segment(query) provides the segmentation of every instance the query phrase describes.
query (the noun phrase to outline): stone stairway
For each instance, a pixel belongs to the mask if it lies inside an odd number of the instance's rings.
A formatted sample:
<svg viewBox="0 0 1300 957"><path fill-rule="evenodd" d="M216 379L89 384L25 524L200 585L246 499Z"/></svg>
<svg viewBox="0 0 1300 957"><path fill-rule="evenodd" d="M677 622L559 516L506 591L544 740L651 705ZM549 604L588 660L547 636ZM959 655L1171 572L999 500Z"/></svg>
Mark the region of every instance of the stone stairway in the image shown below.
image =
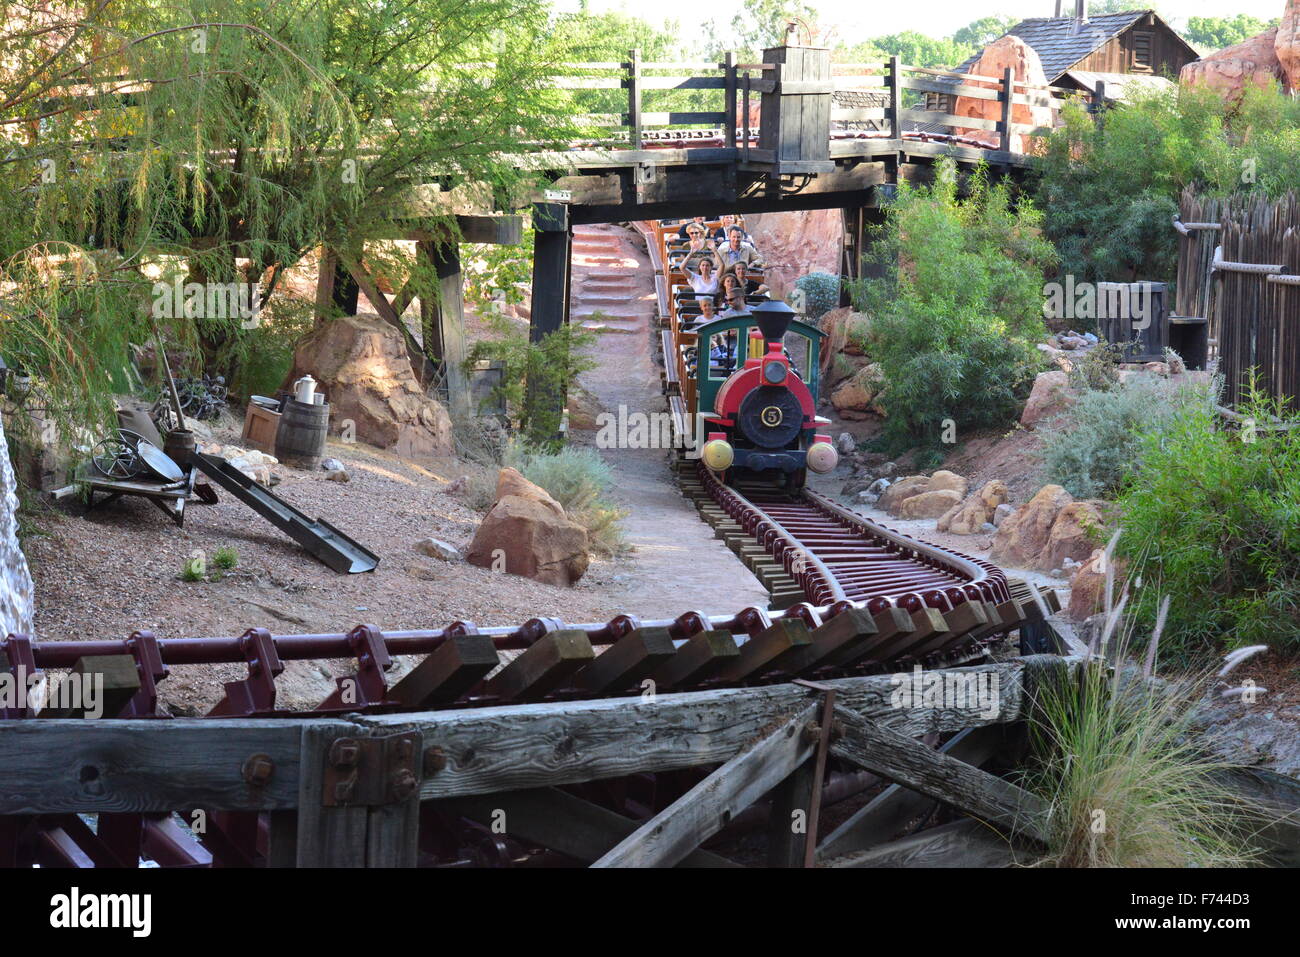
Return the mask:
<svg viewBox="0 0 1300 957"><path fill-rule="evenodd" d="M600 333L628 334L647 333L654 312L653 294L646 295L644 276L638 275L642 264L628 247L629 239L626 230L616 226L575 226L572 249L572 270L570 311L571 322Z"/></svg>

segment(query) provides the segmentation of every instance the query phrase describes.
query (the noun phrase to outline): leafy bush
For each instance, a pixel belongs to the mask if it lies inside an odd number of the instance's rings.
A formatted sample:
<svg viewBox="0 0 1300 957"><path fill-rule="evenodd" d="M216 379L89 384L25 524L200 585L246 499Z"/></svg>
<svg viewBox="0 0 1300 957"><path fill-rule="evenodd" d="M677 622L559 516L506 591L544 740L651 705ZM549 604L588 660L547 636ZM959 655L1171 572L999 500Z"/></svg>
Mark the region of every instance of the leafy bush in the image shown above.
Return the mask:
<svg viewBox="0 0 1300 957"><path fill-rule="evenodd" d="M1045 334L1041 313L1043 270L1055 262L1055 252L1039 234L1040 216L1028 201L1013 205L1005 184L991 185L983 167L969 177L967 198L959 200L954 165L943 161L932 186L916 188L901 183L897 199L888 207L886 224L874 233L871 256L883 269L885 279L862 279L851 286L856 308L871 315L869 353L879 362L886 386L881 401L887 413L884 432L891 455L917 445L941 451L949 419L960 431L1003 426L1017 417L1041 360L1033 344Z"/></svg>
<svg viewBox="0 0 1300 957"><path fill-rule="evenodd" d="M804 319L815 326L824 314L839 305L840 276L823 272L813 272L799 277L795 283L796 289L802 293L804 298Z"/></svg>
<svg viewBox="0 0 1300 957"><path fill-rule="evenodd" d="M1036 198L1045 213L1044 230L1060 251L1063 273L1073 274L1077 281L1173 280L1177 260L1177 233L1168 227L1182 189L1193 184L1212 194L1255 189L1272 196L1291 188L1300 176L1300 103L1276 90L1248 89L1239 104L1229 108L1213 90L1178 88L1163 92L1135 93L1108 110L1100 128L1079 100L1067 103L1062 111L1063 126L1050 136Z"/></svg>
<svg viewBox="0 0 1300 957"><path fill-rule="evenodd" d="M587 529L592 550L605 554L614 554L626 548L620 523L625 514L607 501L606 496L613 483L612 469L594 449L567 447L555 453L515 453L512 463L530 481L544 489L561 504L569 518Z"/></svg>
<svg viewBox="0 0 1300 957"><path fill-rule="evenodd" d="M1134 376L1109 388L1084 388L1054 426L1041 430L1044 442L1043 455L1048 481L1061 485L1074 495L1083 498L1101 497L1118 490L1135 469L1145 433L1159 431L1180 405L1195 401L1208 408L1215 393L1209 388L1182 388L1173 393L1167 383L1152 376Z"/></svg>
<svg viewBox="0 0 1300 957"><path fill-rule="evenodd" d="M218 568L227 570L235 568L238 564L238 555L237 550L232 547L220 547L213 552L212 564Z"/></svg>
<svg viewBox="0 0 1300 957"><path fill-rule="evenodd" d="M1142 581L1131 606L1141 622L1153 622L1157 613L1155 595L1171 595L1165 643L1177 655L1196 658L1219 648L1266 644L1290 654L1300 650L1300 414L1286 414L1281 404L1258 393L1252 385L1238 410L1246 419L1241 429L1221 427L1208 407L1192 403L1178 410L1162 430L1143 437L1138 468L1118 501L1124 519L1115 554L1128 562L1129 573ZM1292 427L1280 429L1264 426L1275 421Z"/></svg>

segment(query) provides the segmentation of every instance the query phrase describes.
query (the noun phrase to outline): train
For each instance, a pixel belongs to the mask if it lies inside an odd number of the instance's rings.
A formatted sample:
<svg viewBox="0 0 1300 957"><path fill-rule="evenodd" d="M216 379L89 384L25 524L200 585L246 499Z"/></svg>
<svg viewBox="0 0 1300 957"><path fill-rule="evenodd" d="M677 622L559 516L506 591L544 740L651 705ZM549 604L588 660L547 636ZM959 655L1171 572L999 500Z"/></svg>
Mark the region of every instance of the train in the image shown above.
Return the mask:
<svg viewBox="0 0 1300 957"><path fill-rule="evenodd" d="M666 320L661 339L665 363L665 386L677 431L690 438L705 466L730 485L742 479L767 481L793 491L803 488L809 472L828 473L838 465L838 454L826 429L831 420L818 415L820 351L825 334L800 318L788 303L763 295L747 296L744 311L707 319L698 311L698 296L670 259L675 247L675 226L655 222L651 227L660 269L667 281L659 289Z"/></svg>

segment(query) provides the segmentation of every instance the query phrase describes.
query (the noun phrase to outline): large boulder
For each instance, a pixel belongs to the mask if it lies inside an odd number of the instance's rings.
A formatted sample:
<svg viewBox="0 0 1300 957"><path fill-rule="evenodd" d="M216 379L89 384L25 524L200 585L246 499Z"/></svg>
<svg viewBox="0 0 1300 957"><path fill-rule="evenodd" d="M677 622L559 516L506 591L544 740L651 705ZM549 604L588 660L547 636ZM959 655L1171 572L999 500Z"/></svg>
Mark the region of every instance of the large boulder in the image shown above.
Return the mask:
<svg viewBox="0 0 1300 957"><path fill-rule="evenodd" d="M1071 595L1067 613L1070 618L1077 621L1082 621L1101 610L1104 603L1105 579L1103 558L1104 552L1100 549L1094 549L1088 560L1081 564L1075 573L1071 583Z"/></svg>
<svg viewBox="0 0 1300 957"><path fill-rule="evenodd" d="M877 378L879 368L872 365L864 368L856 374L839 385L831 394L831 402L837 412L842 414L848 412L867 413L880 389L880 384Z"/></svg>
<svg viewBox="0 0 1300 957"><path fill-rule="evenodd" d="M896 514L902 519L918 519L939 518L961 502L961 496L953 489L932 489L904 499L900 504Z"/></svg>
<svg viewBox="0 0 1300 957"><path fill-rule="evenodd" d="M1064 408L1069 403L1068 384L1069 380L1067 372L1060 370L1040 372L1035 378L1030 394L1020 420L1022 426L1029 428Z"/></svg>
<svg viewBox="0 0 1300 957"><path fill-rule="evenodd" d="M941 516L936 526L937 530L964 535L972 535L981 532L985 523L992 523L998 506L1005 503L1009 494L1007 486L1000 480L995 479L988 482L979 490Z"/></svg>
<svg viewBox="0 0 1300 957"><path fill-rule="evenodd" d="M967 494L969 484L965 478L953 472L941 469L934 472L930 477L929 491L945 490L955 492L959 500Z"/></svg>
<svg viewBox="0 0 1300 957"><path fill-rule="evenodd" d="M1217 92L1224 100L1234 102L1240 99L1248 86L1266 88L1276 83L1289 90L1294 89L1294 85L1288 85L1288 77L1279 58L1278 45L1281 38L1279 28L1275 27L1265 32L1185 65L1180 72L1179 83L1185 86L1204 86ZM1281 41L1290 60L1296 48L1294 42ZM1294 14L1294 2L1288 6L1288 13Z"/></svg>
<svg viewBox="0 0 1300 957"><path fill-rule="evenodd" d="M514 469L506 468L499 473L495 502L479 526L466 557L469 562L478 566L518 575L554 585L573 585L588 568L588 537L585 528L567 519L563 507L541 488L528 481Z"/></svg>
<svg viewBox="0 0 1300 957"><path fill-rule="evenodd" d="M1067 504L1061 508L1051 528L1048 540L1039 557L1039 567L1050 569L1062 568L1067 558L1079 563L1090 557L1095 548L1096 530L1102 527L1103 519L1096 506L1092 502L1078 501Z"/></svg>
<svg viewBox="0 0 1300 957"><path fill-rule="evenodd" d="M1001 80L1007 67L1014 71L1014 81L1045 88L1048 84L1038 53L1020 37L1008 34L986 46L976 62L966 72L973 75L993 77ZM954 115L1001 121L1002 104L997 100L958 96L952 111ZM1049 128L1055 125L1055 113L1051 106L1013 104L1012 123ZM1000 146L993 131L981 129L964 128L955 130L957 134L972 137L993 146ZM1032 138L1020 133L1012 133L1011 149L1016 152L1026 152ZM965 81L971 85L995 90L999 84Z"/></svg>
<svg viewBox="0 0 1300 957"><path fill-rule="evenodd" d="M337 318L318 327L296 348L289 383L307 373L316 378L331 407L331 431L347 435L350 421L355 440L393 451L406 458L417 459L447 455L453 452L452 425L446 409L437 401L425 395L413 371L403 336L397 329L377 317L361 315Z"/></svg>
<svg viewBox="0 0 1300 957"><path fill-rule="evenodd" d="M27 562L18 542L18 514L17 481L13 471L3 426L4 419L0 418L0 635L31 635L33 631L34 587Z"/></svg>
<svg viewBox="0 0 1300 957"><path fill-rule="evenodd" d="M883 491L877 503L878 508L893 514L905 499L930 490L930 481L928 477L921 475L913 475L899 479Z"/></svg>
<svg viewBox="0 0 1300 957"><path fill-rule="evenodd" d="M1052 528L1061 509L1073 501L1072 496L1059 485L1049 484L1040 489L1032 499L1009 516L998 529L994 537L990 560L996 564L1025 568L1040 568L1040 558L1049 541Z"/></svg>
<svg viewBox="0 0 1300 957"><path fill-rule="evenodd" d="M1275 36L1274 48L1287 90L1293 92L1300 91L1300 0L1288 0Z"/></svg>

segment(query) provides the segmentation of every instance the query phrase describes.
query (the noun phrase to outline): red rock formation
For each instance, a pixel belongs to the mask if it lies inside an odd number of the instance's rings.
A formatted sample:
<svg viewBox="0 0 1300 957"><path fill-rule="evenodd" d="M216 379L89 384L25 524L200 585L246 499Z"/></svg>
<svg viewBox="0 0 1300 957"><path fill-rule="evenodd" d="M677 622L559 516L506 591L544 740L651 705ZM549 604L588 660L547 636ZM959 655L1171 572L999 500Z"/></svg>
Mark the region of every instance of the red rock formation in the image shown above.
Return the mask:
<svg viewBox="0 0 1300 957"><path fill-rule="evenodd" d="M1283 84L1286 89L1295 89L1287 84L1287 76L1279 59L1279 40L1286 51L1290 63L1295 63L1300 54L1300 48L1295 39L1295 0L1291 1L1287 12L1292 16L1290 40L1281 41L1280 30L1275 28L1230 47L1225 48L1184 66L1179 74L1179 84L1186 86L1204 86L1216 91L1226 100L1239 100L1247 86L1266 88L1275 83Z"/></svg>
<svg viewBox="0 0 1300 957"><path fill-rule="evenodd" d="M986 46L979 58L967 72L975 75L1002 78L1006 68L1014 69L1014 80L1045 88L1048 84L1038 54L1025 41L1013 35L1006 35ZM952 112L956 115L997 121L1001 119L1002 105L999 101L958 95ZM1054 110L1048 106L1033 106L1026 104L1013 104L1011 119L1013 123L1030 125L1034 127L1053 127L1055 119ZM995 147L1000 146L996 132L980 129L956 129L954 133L975 138ZM1011 138L1011 149L1016 152L1030 151L1034 138L1015 132ZM998 87L976 81L965 81L973 85L993 89Z"/></svg>
<svg viewBox="0 0 1300 957"><path fill-rule="evenodd" d="M1300 91L1300 0L1288 0L1275 36L1275 53L1284 76L1287 89L1292 92Z"/></svg>
<svg viewBox="0 0 1300 957"><path fill-rule="evenodd" d="M404 340L397 330L376 316L340 317L317 328L295 349L293 369L288 377L289 383L307 373L317 379L331 407L331 429L337 433L351 420L357 441L392 450L412 460L453 453L451 420L444 406L424 395L414 374Z"/></svg>
<svg viewBox="0 0 1300 957"><path fill-rule="evenodd" d="M840 210L805 210L778 213L752 214L745 217L747 229L754 241L766 269L766 281L775 297L788 298L794 289L795 280L806 273L818 271L839 275L843 226Z"/></svg>

